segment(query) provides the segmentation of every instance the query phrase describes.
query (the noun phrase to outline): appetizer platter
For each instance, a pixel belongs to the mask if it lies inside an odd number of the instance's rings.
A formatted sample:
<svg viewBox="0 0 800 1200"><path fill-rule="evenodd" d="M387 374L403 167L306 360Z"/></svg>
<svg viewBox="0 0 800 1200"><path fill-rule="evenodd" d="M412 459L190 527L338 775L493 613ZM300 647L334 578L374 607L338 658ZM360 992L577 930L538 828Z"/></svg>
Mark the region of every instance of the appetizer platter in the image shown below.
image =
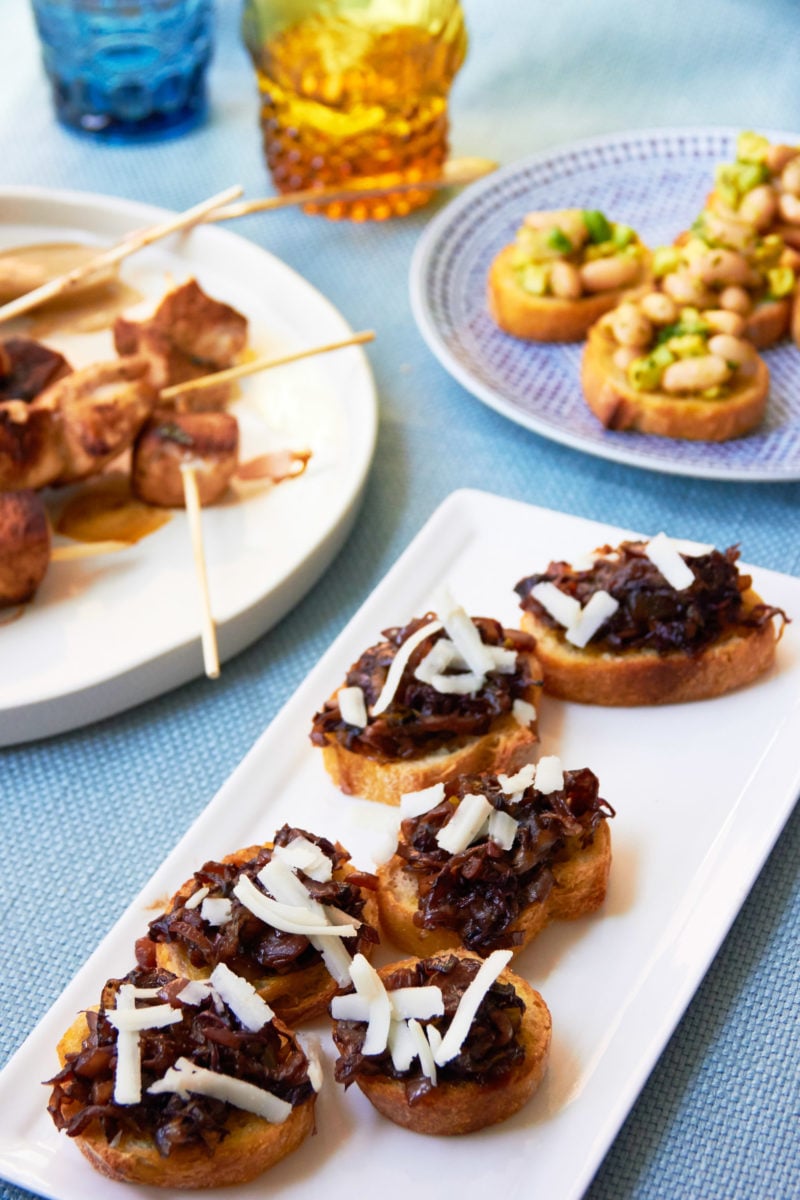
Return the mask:
<svg viewBox="0 0 800 1200"><path fill-rule="evenodd" d="M794 805L800 782L795 746L800 732L800 580L777 573L739 565L760 597L790 617L771 660L748 685L689 703L610 707L560 700L546 693L519 714L539 735L535 786L544 792L544 775L558 755L566 776L589 766L614 814L608 888L564 919L553 919L514 957L513 971L543 998L552 1019L552 1041L546 1072L533 1096L502 1124L454 1139L418 1136L385 1119L356 1087L345 1091L333 1076L335 1052L325 1017L308 1027L320 1042L323 1080L316 1102L316 1136L271 1169L268 1177L245 1184L237 1195L257 1196L266 1185L298 1198L322 1187L333 1198L351 1194L353 1178L368 1173L372 1186L398 1200L446 1169L453 1188L466 1197L484 1196L488 1180L514 1197L536 1191L576 1199L583 1193L720 944ZM172 896L209 903L184 885L206 860L239 855L242 848L274 842L290 849L284 823L346 845L356 871L370 872L390 858L397 844L399 809L340 792L310 737L313 719L368 645L415 614L440 612L443 585L469 612L520 630L519 582L539 577L554 562L578 563L595 548L637 538L630 532L477 492L456 492L446 501L352 620L228 781L0 1075L0 1096L7 1114L0 1151L0 1175L45 1196L101 1199L125 1195L124 1186L97 1175L49 1119L45 1081L59 1070L55 1046L81 1010L94 1002L107 979L131 971L135 944ZM371 955L380 973L405 955L387 938ZM352 996L336 1018L345 1024L361 996ZM703 548L680 545L683 553L697 557ZM542 1039L549 1037L549 1017L541 1016ZM657 530L638 535L656 541Z"/></svg>
<svg viewBox="0 0 800 1200"><path fill-rule="evenodd" d="M374 447L377 411L373 380L363 350L352 347L239 380L225 419L239 433L238 461L244 465L274 456L306 467L280 485L262 476L218 494L202 513L207 576L221 659L229 658L267 630L303 595L339 550L355 516ZM162 498L161 518L151 521L144 536L115 553L51 562L31 603L3 609L0 630L6 669L0 691L0 744L13 744L74 728L127 708L202 674L201 610L185 510ZM273 256L226 230L199 226L141 250L121 267L113 292L44 307L2 326L3 337L33 339L63 356L78 371L127 353L141 356L144 336L156 339L146 324L166 295L177 295L193 281L225 311L243 314L248 338L239 359L278 358L344 339L351 333L342 316L309 284ZM8 262L22 246L58 254L77 246L97 251L166 217L162 210L107 197L29 188L7 188L0 191L0 256ZM67 486L47 487L46 504L53 524L70 503L113 487L114 479L128 487L115 461L87 481L70 484L69 469L42 477ZM70 403L70 375L51 385ZM146 472L156 469L157 438L152 461L137 460ZM220 456L231 455L230 429L224 435ZM64 537L57 537L53 548L72 547ZM187 430L177 430L176 442L187 441ZM186 418L203 424L205 412Z"/></svg>
<svg viewBox="0 0 800 1200"><path fill-rule="evenodd" d="M713 181L753 165L736 161L741 131L711 128L639 131L596 138L539 154L509 166L471 188L430 223L417 246L411 269L411 304L422 335L445 369L477 398L519 424L556 441L614 461L695 477L770 481L800 478L800 407L797 396L800 355L793 341L755 337L756 346L768 346L755 383L740 382L751 368L730 362L744 350L727 325L755 323L723 312L724 329L696 321L714 353L722 347L729 361L712 362L724 378L704 380L703 409L684 399L685 375L710 362L707 345L685 346L680 352L707 356L668 368L668 386L679 394L652 403L657 387L638 379L627 389L624 372L604 362L619 346L604 331L614 323L612 314L598 322L608 285L598 276L611 270L620 285L637 285L631 251L638 239L654 253L655 285L662 286L658 249L689 238L688 251L701 250L696 219L707 206L719 204ZM706 267L712 273L744 266L737 253L712 239ZM631 369L650 363L647 346L627 330L621 334L628 358L642 357ZM589 246L583 226L572 243L562 230L581 209L589 221ZM798 145L797 134L766 133L776 150ZM766 310L788 309L789 301L765 294L757 302ZM756 188L731 222L737 224L766 187ZM590 337L591 355L577 342L591 321L597 322ZM689 328L695 309L682 309L680 333ZM774 249L768 238L754 245L762 259ZM706 287L701 307L721 307ZM698 420L683 421L683 414L696 407ZM519 272L529 260L524 288L519 285ZM796 261L796 247L788 245L787 260ZM770 288L783 286L773 269ZM555 294L546 278L554 268ZM733 387L733 401L718 397ZM594 221L605 227L602 235L591 227ZM547 230L547 217L560 219Z"/></svg>

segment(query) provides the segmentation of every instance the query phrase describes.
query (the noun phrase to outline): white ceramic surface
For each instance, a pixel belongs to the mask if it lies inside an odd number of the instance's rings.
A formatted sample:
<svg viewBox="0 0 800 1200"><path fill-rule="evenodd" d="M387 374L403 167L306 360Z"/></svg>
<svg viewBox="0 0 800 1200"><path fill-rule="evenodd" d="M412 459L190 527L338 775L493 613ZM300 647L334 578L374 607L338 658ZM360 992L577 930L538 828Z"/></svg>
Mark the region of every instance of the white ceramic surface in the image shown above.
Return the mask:
<svg viewBox="0 0 800 1200"><path fill-rule="evenodd" d="M544 344L520 341L501 331L489 315L485 297L489 264L502 247L512 241L526 211L574 207L601 209L611 218L631 224L650 248L669 243L696 218L712 185L715 165L735 158L736 130L707 128L641 130L610 135L556 147L507 166L468 189L430 222L417 245L410 272L411 304L421 333L446 370L478 399L519 424L547 438L600 457L640 467L695 477L759 481L800 479L800 352L788 339L765 353L771 374L770 404L763 423L750 435L724 443L692 442L604 429L583 400L580 382L581 344ZM774 132L771 139L796 144L799 135Z"/></svg>
<svg viewBox="0 0 800 1200"><path fill-rule="evenodd" d="M293 1199L345 1200L355 1187L387 1200L430 1195L431 1180L446 1176L448 1193L472 1200L496 1194L526 1200L535 1195L575 1200L582 1194L713 957L791 810L800 785L796 748L800 732L800 626L795 622L784 634L774 672L751 687L712 701L641 709L600 709L544 699L541 706L542 751L559 754L566 767L590 766L600 778L601 793L618 811L612 824L613 864L608 901L597 915L572 923L554 923L520 955L517 967L542 993L552 1011L554 1034L550 1067L542 1088L524 1110L503 1125L452 1142L408 1134L379 1117L354 1087L345 1094L332 1080L333 1047L320 1023L327 1072L314 1137L261 1181L224 1194L255 1200L267 1191ZM607 541L615 543L626 531L477 492L456 492L445 502L367 601L109 935L0 1075L0 1175L43 1195L63 1200L119 1198L119 1186L95 1175L66 1137L58 1136L46 1112L45 1079L56 1070L55 1043L78 1009L94 1001L105 978L131 969L134 939L143 933L156 905L206 859L270 837L284 820L344 842L361 867L390 853L398 812L336 792L307 736L312 715L360 652L386 627L421 613L444 580L471 612L518 623L514 583L557 557L571 558ZM800 580L753 568L756 587L769 602L800 613ZM129 1187L125 1196L158 1194ZM381 948L382 961L392 960L391 947Z"/></svg>
<svg viewBox="0 0 800 1200"><path fill-rule="evenodd" d="M241 497L232 496L202 514L211 601L223 662L256 639L295 605L334 558L353 522L374 449L378 413L373 379L363 349L347 349L242 380L241 397L231 408L241 422L242 460L274 448L312 449L312 458L303 477ZM22 742L81 726L152 698L203 673L199 601L185 512L175 512L167 525L131 548L112 556L52 564L38 593L21 618L0 628L0 745ZM121 276L151 305L175 282L194 276L210 294L235 306L249 318L251 349L258 355L275 355L344 338L352 331L341 314L308 283L271 254L223 227L200 227L187 234L174 235L125 261ZM0 188L0 247L64 240L107 246L129 231L164 219L164 211L110 197L22 188ZM94 333L46 337L76 366L114 356L110 330Z"/></svg>

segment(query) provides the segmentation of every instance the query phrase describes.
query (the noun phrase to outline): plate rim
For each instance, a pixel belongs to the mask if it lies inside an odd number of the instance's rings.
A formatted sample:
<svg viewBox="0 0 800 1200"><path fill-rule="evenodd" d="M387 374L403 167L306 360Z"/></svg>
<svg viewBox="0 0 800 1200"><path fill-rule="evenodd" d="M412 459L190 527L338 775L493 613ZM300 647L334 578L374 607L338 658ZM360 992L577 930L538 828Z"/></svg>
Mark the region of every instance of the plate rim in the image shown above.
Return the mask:
<svg viewBox="0 0 800 1200"><path fill-rule="evenodd" d="M10 700L0 706L0 747L19 745L82 728L157 698L204 675L198 632L132 663L122 671L101 670L90 682L70 683L19 705ZM361 385L358 390L359 441L356 445L348 443L348 453L361 448L353 464L348 488L337 505L334 518L328 522L310 550L265 592L246 598L233 613L216 622L221 663L229 660L275 626L327 570L350 532L360 507L376 450L379 419L378 391L374 372L363 346L350 347L357 361ZM62 222L91 235L91 212L96 211L129 222L131 230L168 219L176 212L158 205L104 193L30 185L0 185L0 229L7 222L3 204L28 202L42 209L53 208L52 225ZM249 238L215 223L198 223L191 232L218 248L231 242L271 261L271 268L303 290L341 327L343 337L355 330L342 312L324 293L275 253ZM34 215L30 224L46 224L44 218ZM180 232L163 239L167 246ZM265 606L271 610L266 617L261 614Z"/></svg>
<svg viewBox="0 0 800 1200"><path fill-rule="evenodd" d="M249 787L268 747L288 723L296 728L298 714L308 717L307 692L324 696L327 677L341 672L354 640L363 642L363 625L372 628L395 593L397 581L407 579L410 568L440 543L440 532L474 528L479 519L485 528L496 528L496 518L513 507L533 522L542 512L596 537L598 530L624 536L631 532L600 521L465 487L446 497L344 627L331 641L310 673L256 740L230 775L81 966L0 1073L0 1094L24 1068L27 1054L52 1027L59 1028L61 1008L85 998L84 980L116 946L119 925L139 922L157 898L172 890L171 885L185 877L181 855L199 855L197 845L214 828L218 845L219 833L214 821L236 795L238 787ZM682 896L661 937L668 933L672 954L664 953L642 964L643 975L658 992L657 964L670 975L674 958L684 964L668 1003L655 1022L646 1021L646 1047L622 1086L607 1102L602 1117L583 1141L574 1176L560 1200L577 1200L589 1184L708 969L794 807L795 781L800 787L800 763L792 756L794 774L781 774L781 800L761 823L759 837L748 840L746 870L726 858L732 836L738 832L735 809L709 844L686 896ZM748 787L763 768L768 777L784 739L795 745L800 721L800 698L785 714L753 770ZM42 1184L24 1171L12 1144L0 1142L0 1165L11 1179L25 1188ZM768 568L756 568L760 576L782 580L800 595L800 579ZM698 938L696 918L699 908L706 917ZM603 1087L603 1081L593 1074L584 1086ZM42 1194L66 1196L59 1186ZM715 889L722 887L725 903L720 905ZM489 506L491 520L481 516L480 509ZM675 952L681 949L692 951L685 959ZM567 1100L560 1113L571 1107Z"/></svg>
<svg viewBox="0 0 800 1200"><path fill-rule="evenodd" d="M737 126L680 126L667 125L620 130L557 144L514 160L469 186L438 213L424 229L414 248L409 270L409 298L415 323L429 349L444 369L474 397L514 423L546 439L604 460L640 469L685 477L732 482L781 483L800 481L800 455L796 466L768 471L764 468L750 471L741 468L705 467L669 461L655 461L637 451L586 440L523 411L473 374L452 351L442 336L426 301L426 284L429 267L437 252L439 239L474 201L517 174L550 162L562 155L597 149L629 139L703 137L735 138L742 130ZM769 129L762 132L772 140L800 141L800 133Z"/></svg>

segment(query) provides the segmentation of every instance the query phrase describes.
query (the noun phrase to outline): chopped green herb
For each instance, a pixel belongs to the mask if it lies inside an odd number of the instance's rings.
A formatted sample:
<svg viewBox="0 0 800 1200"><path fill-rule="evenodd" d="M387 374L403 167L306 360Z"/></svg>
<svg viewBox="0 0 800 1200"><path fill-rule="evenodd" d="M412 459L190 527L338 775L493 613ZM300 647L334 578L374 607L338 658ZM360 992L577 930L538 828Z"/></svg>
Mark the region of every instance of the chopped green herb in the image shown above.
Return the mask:
<svg viewBox="0 0 800 1200"><path fill-rule="evenodd" d="M595 244L612 240L612 229L610 224L604 214L598 210L583 210L583 219L589 234L590 241Z"/></svg>

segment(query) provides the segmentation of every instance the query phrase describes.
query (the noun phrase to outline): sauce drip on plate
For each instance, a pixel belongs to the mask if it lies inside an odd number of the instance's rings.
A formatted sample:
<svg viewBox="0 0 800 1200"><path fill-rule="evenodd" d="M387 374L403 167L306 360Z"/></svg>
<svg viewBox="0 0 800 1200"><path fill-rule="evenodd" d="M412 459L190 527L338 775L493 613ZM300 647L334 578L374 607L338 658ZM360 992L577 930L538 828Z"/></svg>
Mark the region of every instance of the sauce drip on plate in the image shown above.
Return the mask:
<svg viewBox="0 0 800 1200"><path fill-rule="evenodd" d="M151 507L131 495L129 477L116 472L82 484L78 492L67 501L56 519L55 528L57 532L73 539L86 542L116 541L134 544L163 526L171 519L171 513Z"/></svg>

